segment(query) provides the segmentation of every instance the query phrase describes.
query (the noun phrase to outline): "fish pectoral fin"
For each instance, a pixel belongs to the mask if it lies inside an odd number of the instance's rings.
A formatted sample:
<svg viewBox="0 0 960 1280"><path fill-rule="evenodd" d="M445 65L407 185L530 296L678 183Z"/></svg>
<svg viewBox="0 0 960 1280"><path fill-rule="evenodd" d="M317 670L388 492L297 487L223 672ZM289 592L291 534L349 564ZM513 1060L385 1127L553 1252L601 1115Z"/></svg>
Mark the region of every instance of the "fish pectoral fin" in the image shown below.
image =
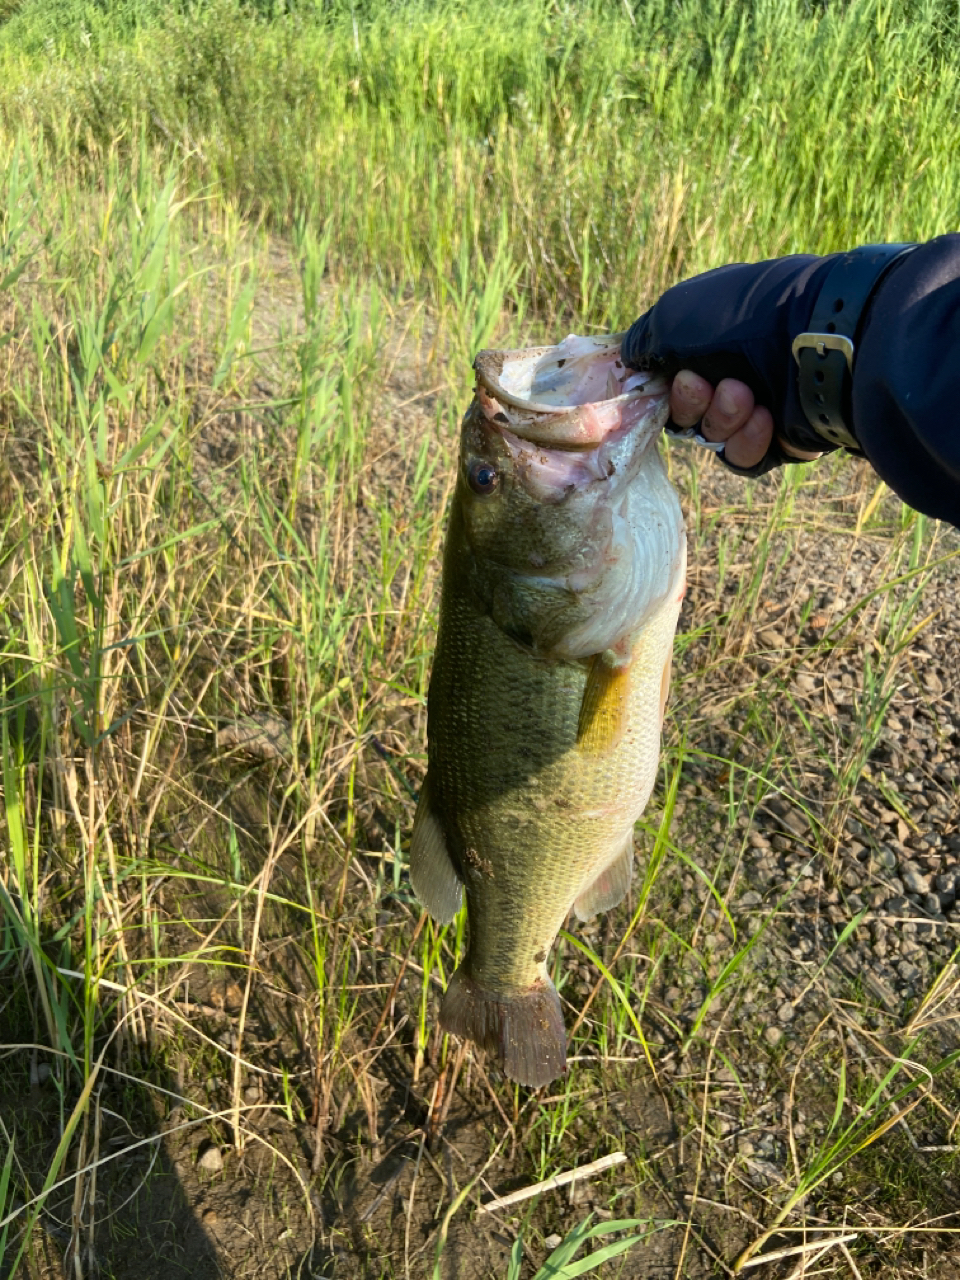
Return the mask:
<svg viewBox="0 0 960 1280"><path fill-rule="evenodd" d="M449 923L459 911L462 900L462 882L451 859L442 825L431 803L428 772L421 789L412 832L410 852L410 877L415 894L428 913L440 924Z"/></svg>
<svg viewBox="0 0 960 1280"><path fill-rule="evenodd" d="M602 755L613 750L622 740L627 724L631 670L630 665L612 666L605 659L604 654L597 653L591 658L589 671L581 702L577 734L577 744L581 751L593 755Z"/></svg>
<svg viewBox="0 0 960 1280"><path fill-rule="evenodd" d="M634 844L632 827L619 853L580 894L574 902L574 912L581 921L587 920L600 912L609 910L618 904L626 895L631 884L633 872Z"/></svg>

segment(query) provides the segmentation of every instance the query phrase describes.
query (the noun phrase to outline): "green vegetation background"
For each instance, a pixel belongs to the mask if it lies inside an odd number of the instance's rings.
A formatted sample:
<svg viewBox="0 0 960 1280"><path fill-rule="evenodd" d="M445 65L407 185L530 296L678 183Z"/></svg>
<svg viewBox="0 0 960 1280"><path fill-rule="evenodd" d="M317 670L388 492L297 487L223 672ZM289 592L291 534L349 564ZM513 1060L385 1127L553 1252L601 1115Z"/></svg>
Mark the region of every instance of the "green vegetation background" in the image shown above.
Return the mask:
<svg viewBox="0 0 960 1280"><path fill-rule="evenodd" d="M436 292L489 257L503 238L518 269L521 296L543 314L578 313L599 326L620 326L676 277L728 261L801 251L825 252L867 240L923 238L956 228L960 206L958 5L941 0L808 3L803 0L584 0L473 0L469 3L326 3L164 3L160 0L0 0L0 131L43 136L49 162L97 174L111 149L134 156L143 143L179 158L198 188L211 185L276 226L304 208L327 224L340 265Z"/></svg>

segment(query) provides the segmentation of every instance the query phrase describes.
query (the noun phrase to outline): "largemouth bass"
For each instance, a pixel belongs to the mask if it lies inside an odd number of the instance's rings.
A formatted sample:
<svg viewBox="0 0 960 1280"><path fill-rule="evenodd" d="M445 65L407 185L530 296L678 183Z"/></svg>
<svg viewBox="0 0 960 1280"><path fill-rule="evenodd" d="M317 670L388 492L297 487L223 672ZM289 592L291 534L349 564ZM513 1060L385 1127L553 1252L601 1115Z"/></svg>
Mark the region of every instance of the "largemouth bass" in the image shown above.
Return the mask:
<svg viewBox="0 0 960 1280"><path fill-rule="evenodd" d="M480 353L475 361L476 392L461 429L459 469L444 550L439 628L428 697L428 767L413 827L410 866L413 889L428 912L441 924L453 919L467 890L469 951L451 980L440 1010L441 1026L493 1053L510 1079L540 1087L566 1070L565 1031L559 997L547 971L547 956L571 907L581 920L612 907L626 894L632 877L634 828L654 785L675 628L685 585L686 553L682 513L656 444L668 414L666 384L622 366L618 338L571 337L556 347Z"/></svg>

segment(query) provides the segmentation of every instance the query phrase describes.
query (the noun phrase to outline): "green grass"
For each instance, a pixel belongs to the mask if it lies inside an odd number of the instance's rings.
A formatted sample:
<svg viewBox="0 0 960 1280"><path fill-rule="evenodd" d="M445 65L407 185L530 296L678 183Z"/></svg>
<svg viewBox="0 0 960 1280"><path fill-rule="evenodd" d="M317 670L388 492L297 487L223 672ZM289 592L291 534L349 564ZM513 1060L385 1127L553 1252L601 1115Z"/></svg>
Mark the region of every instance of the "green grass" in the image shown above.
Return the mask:
<svg viewBox="0 0 960 1280"><path fill-rule="evenodd" d="M629 323L637 309L679 276L732 260L790 252L827 251L870 239L921 238L955 228L960 201L956 168L957 14L954 4L895 4L874 0L821 7L780 0L639 5L504 3L405 5L239 5L233 0L163 5L154 0L105 5L34 2L21 6L0 31L0 120L6 132L43 136L47 157L95 179L112 153L135 160L141 147L179 157L196 188L212 187L244 212L284 228L301 208L330 231L336 261L402 286L421 286L435 302L471 289L504 234L524 306L608 328Z"/></svg>
<svg viewBox="0 0 960 1280"><path fill-rule="evenodd" d="M728 1265L797 1231L839 1226L880 1178L885 1194L856 1217L861 1274L912 1274L950 1162L892 1146L891 1113L952 1134L957 1102L949 1029L957 985L952 957L938 958L915 1009L887 1011L840 965L852 936L839 925L815 964L785 962L782 942L809 868L840 886L848 821L865 796L911 816L909 785L881 754L887 714L926 698L911 656L936 619L930 593L955 580L956 540L885 496L868 470L837 458L749 487L672 447L668 460L689 512L691 600L665 739L664 782L640 828L642 859L629 908L562 937L555 962L571 1037L572 1074L544 1098L511 1087L437 1031L436 998L464 947L464 918L444 930L423 921L402 869L424 759L425 699L436 616L437 556L474 351L625 325L677 277L730 260L950 231L960 210L956 6L864 3L400 5L77 3L26 0L0 7L0 675L4 860L0 866L0 1247L4 1267L33 1276L84 1269L94 1253L124 1273L123 1240L138 1238L137 1274L165 1276L165 1230L185 1240L197 1220L154 1190L167 1180L232 1223L249 1197L261 1217L217 1244L233 1275L291 1275L322 1263L348 1274L420 1275L482 1245L494 1274L576 1265L575 1247L608 1231L651 1230L602 1245L604 1275L662 1246L678 1270L717 1245ZM630 1162L578 1198L547 1194L499 1226L507 1252L468 1215L487 1190L532 1182L621 1148ZM738 910L765 805L786 798L807 832L787 839L785 881L760 914ZM785 978L815 989L823 1014L801 1028L804 1054L763 1039ZM767 1184L728 1136L776 1101L786 1157ZM796 683L829 679L852 707L845 720ZM223 1175L194 1171L200 1132L226 1150ZM149 1150L133 1220L127 1164ZM823 619L823 593L845 603Z"/></svg>

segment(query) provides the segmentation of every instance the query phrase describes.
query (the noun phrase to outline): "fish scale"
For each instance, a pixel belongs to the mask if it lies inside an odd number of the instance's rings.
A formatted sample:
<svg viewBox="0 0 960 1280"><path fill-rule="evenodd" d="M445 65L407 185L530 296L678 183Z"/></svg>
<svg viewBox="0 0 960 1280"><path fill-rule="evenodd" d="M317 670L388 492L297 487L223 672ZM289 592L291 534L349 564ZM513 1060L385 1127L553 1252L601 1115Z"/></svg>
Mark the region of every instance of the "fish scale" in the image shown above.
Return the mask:
<svg viewBox="0 0 960 1280"><path fill-rule="evenodd" d="M673 638L685 579L685 542L679 504L655 444L667 414L663 387L615 394L630 374L617 362L615 340L573 339L578 357L576 387L586 382L606 386L605 424L597 429L590 405L551 406L564 450L551 454L542 415L533 409L535 445L524 446L527 409L515 389L497 400L512 354L537 370L529 353L496 353L499 378L483 378L478 356L478 394L463 423L459 476L444 551L439 630L428 699L428 774L420 797L411 848L411 876L417 896L439 921L452 919L466 891L470 946L440 1008L443 1028L472 1039L495 1056L509 1077L537 1087L565 1070L565 1037L559 1000L548 975L549 950L572 907L582 919L616 904L629 887L633 856L633 829L654 785ZM564 344L540 357L554 368ZM569 442L577 434L590 437L578 455ZM583 467L584 450L609 450Z"/></svg>

